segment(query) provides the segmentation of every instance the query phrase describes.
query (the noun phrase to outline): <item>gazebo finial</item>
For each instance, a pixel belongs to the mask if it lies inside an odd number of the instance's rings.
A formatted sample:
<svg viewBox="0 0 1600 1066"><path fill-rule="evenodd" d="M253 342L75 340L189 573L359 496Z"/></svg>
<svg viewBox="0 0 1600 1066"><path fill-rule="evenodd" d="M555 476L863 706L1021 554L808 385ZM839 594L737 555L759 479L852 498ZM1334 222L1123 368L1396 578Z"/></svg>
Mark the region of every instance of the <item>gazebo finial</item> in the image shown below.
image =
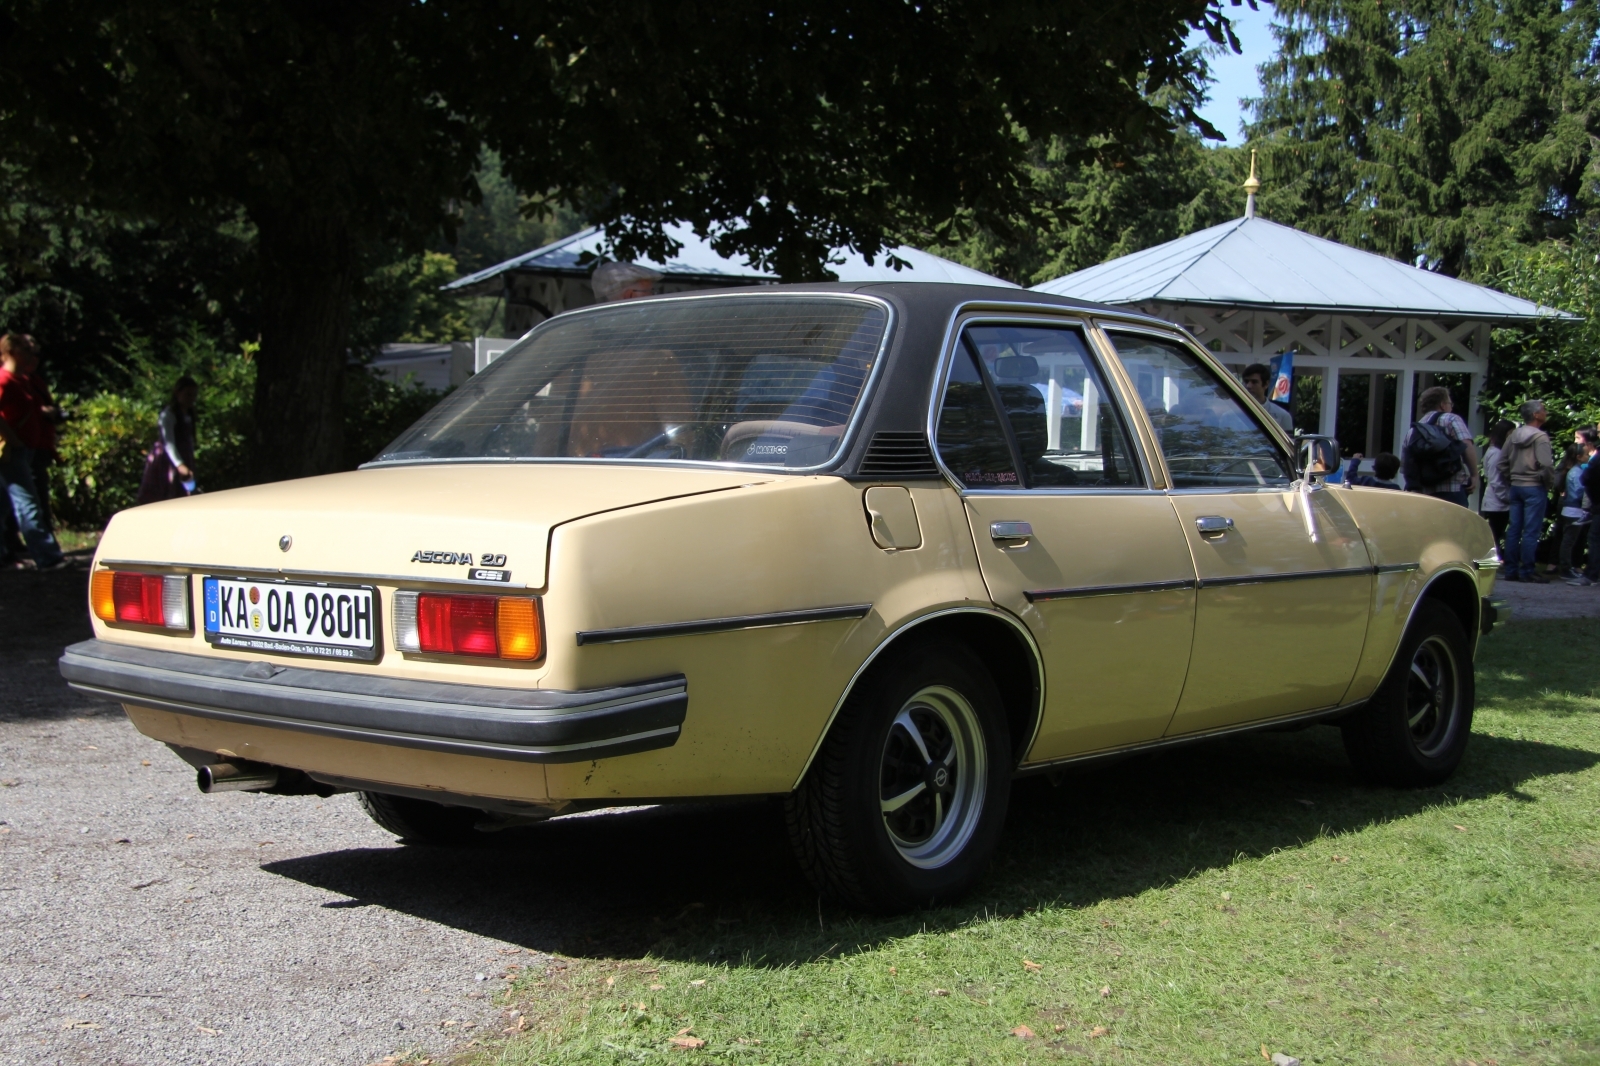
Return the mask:
<svg viewBox="0 0 1600 1066"><path fill-rule="evenodd" d="M1252 149L1250 173L1243 187L1247 194L1247 199L1244 217L1248 219L1255 217L1255 205L1256 195L1262 184L1257 175L1256 168L1257 155L1256 150Z"/></svg>

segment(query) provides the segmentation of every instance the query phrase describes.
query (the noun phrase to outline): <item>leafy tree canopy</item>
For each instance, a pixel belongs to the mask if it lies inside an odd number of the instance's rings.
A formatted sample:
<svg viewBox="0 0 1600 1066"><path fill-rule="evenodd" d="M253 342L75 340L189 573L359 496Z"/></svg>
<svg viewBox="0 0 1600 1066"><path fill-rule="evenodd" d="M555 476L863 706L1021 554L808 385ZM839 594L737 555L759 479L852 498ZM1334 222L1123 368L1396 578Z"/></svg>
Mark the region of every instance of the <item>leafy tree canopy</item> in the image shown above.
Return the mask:
<svg viewBox="0 0 1600 1066"><path fill-rule="evenodd" d="M905 232L948 226L963 207L980 223L1001 228L1027 197L1027 137L1107 135L1095 154L1123 157L1169 121L1141 88L1194 84L1198 72L1182 48L1190 26L1227 39L1222 0L1128 0L1120 5L1054 0L778 4L687 0L656 4L490 0L351 0L333 5L276 0L241 6L205 0L0 0L0 140L5 158L62 201L174 222L237 209L256 229L254 271L261 339L254 409L262 474L283 477L335 468L342 453L339 388L354 291L374 247L419 250L455 221L450 205L482 197L473 177L483 146L497 150L514 185L607 225L620 257L672 252L661 225L681 219L712 235L722 252L746 255L792 279L818 276L828 248L846 244L873 255Z"/></svg>
<svg viewBox="0 0 1600 1066"><path fill-rule="evenodd" d="M1277 57L1263 66L1263 96L1255 102L1250 139L1262 147L1268 181L1262 212L1322 235L1449 274L1493 281L1517 245L1566 236L1600 201L1595 182L1600 153L1600 81L1595 63L1600 4L1543 0L1298 0L1279 8Z"/></svg>

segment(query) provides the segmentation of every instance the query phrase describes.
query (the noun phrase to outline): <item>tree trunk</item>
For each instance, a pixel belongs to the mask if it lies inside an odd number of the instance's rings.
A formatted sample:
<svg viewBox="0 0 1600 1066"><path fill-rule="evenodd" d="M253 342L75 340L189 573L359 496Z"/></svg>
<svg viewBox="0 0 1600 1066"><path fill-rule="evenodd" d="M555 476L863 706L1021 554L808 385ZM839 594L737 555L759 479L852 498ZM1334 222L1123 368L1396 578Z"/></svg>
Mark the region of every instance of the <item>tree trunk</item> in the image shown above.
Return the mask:
<svg viewBox="0 0 1600 1066"><path fill-rule="evenodd" d="M256 212L262 328L254 406L256 433L254 471L258 480L271 481L334 472L343 466L343 419L341 391L357 268L351 234L343 218L296 212Z"/></svg>

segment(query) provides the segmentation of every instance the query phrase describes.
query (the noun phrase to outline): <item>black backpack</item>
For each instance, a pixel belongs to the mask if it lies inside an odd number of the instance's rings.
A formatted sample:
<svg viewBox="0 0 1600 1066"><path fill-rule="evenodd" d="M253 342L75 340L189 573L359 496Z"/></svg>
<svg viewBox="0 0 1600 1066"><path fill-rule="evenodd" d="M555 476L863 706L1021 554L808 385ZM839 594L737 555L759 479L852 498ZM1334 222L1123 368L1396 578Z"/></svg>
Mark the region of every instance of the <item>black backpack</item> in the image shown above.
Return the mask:
<svg viewBox="0 0 1600 1066"><path fill-rule="evenodd" d="M1467 447L1466 441L1456 440L1435 424L1439 412L1433 412L1424 419L1412 423L1410 438L1403 448L1402 463L1408 485L1414 488L1442 484L1452 481L1461 470Z"/></svg>

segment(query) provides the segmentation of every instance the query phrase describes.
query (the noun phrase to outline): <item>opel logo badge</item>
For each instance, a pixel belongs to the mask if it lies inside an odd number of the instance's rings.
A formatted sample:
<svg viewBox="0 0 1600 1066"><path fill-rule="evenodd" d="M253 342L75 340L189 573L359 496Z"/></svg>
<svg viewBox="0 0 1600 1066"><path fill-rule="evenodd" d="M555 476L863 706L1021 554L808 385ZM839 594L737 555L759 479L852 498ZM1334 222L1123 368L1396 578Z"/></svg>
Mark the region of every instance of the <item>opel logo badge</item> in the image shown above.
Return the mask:
<svg viewBox="0 0 1600 1066"><path fill-rule="evenodd" d="M278 545L281 551L285 552L289 551L292 546L293 542L292 536L285 534L279 538Z"/></svg>
<svg viewBox="0 0 1600 1066"><path fill-rule="evenodd" d="M936 770L933 776L933 784L936 789L943 789L948 783L949 778L947 770L942 767Z"/></svg>

